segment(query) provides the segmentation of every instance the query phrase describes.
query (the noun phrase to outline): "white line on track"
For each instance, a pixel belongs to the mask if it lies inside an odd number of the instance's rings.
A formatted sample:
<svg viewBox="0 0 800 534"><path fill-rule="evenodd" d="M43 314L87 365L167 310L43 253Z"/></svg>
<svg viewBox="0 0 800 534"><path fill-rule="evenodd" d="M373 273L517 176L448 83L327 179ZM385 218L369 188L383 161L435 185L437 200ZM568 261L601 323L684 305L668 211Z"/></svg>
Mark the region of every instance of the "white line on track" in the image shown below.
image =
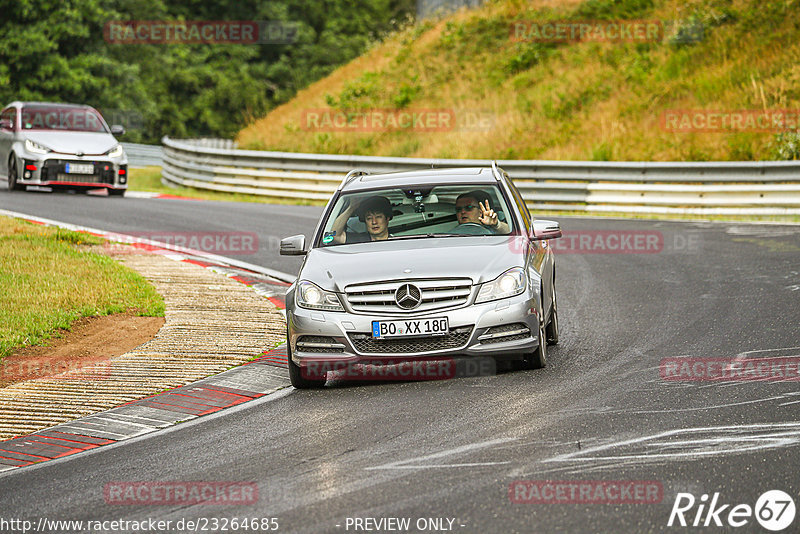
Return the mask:
<svg viewBox="0 0 800 534"><path fill-rule="evenodd" d="M483 466L507 464L511 462L481 462L471 463L447 464L407 465L409 464L431 460L478 450L500 444L516 441L516 438L499 438L497 439L475 443L454 448L427 455L420 456L404 460L395 461L377 466L365 468L367 470L392 469L418 469Z"/></svg>
<svg viewBox="0 0 800 534"><path fill-rule="evenodd" d="M255 409L263 404L281 399L296 391L293 387L286 386L274 392L214 413L198 417L187 416L186 420L165 428L159 429L114 443L83 451L79 454L74 454L27 466L22 469L15 469L4 473L0 473L0 477L9 476L19 473L27 473L31 471L48 467L63 462L83 458L95 454L100 454L106 451L156 437L160 437L170 433L187 429L199 424L213 423L216 418L233 415L243 410Z"/></svg>
<svg viewBox="0 0 800 534"><path fill-rule="evenodd" d="M667 459L675 459L722 455L729 453L737 453L795 445L800 443L800 421L796 422L737 425L677 429L623 441L609 443L575 452L563 454L544 460L543 463L575 462L597 462L629 460L657 461ZM653 452L646 452L642 454L615 454L604 456L596 454L631 445L638 445L651 448ZM671 441L668 438L684 435L713 434L709 437ZM671 452L656 452L664 450L674 445L683 445L687 447Z"/></svg>
<svg viewBox="0 0 800 534"><path fill-rule="evenodd" d="M112 232L54 220L8 210L0 209L0 215L30 220L51 226L55 226L76 231L83 231L97 234L112 240L121 238L125 241L133 240L133 242L145 244L167 250L174 251L172 255L166 254L167 257L177 258L175 253L182 253L203 258L211 262L215 262L241 268L269 276L278 280L290 283L294 281L296 276L276 270L205 252L162 242L150 240L117 232Z"/></svg>

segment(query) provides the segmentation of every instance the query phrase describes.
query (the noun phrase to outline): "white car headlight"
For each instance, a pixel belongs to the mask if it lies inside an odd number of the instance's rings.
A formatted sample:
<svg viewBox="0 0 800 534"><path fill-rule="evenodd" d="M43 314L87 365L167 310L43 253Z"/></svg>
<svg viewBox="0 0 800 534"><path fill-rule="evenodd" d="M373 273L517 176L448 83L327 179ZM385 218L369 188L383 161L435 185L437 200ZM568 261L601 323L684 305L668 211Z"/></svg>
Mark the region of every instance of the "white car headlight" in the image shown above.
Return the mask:
<svg viewBox="0 0 800 534"><path fill-rule="evenodd" d="M28 139L25 139L25 148L28 152L38 154L47 154L51 150L43 146Z"/></svg>
<svg viewBox="0 0 800 534"><path fill-rule="evenodd" d="M119 144L105 154L112 158L121 157L123 153L123 149L121 144Z"/></svg>
<svg viewBox="0 0 800 534"><path fill-rule="evenodd" d="M338 297L335 293L323 290L313 283L306 281L302 281L297 284L295 295L297 305L304 308L332 311L344 311Z"/></svg>
<svg viewBox="0 0 800 534"><path fill-rule="evenodd" d="M524 268L516 267L507 271L494 280L482 284L476 299L476 304L509 297L522 293L525 289L527 279Z"/></svg>

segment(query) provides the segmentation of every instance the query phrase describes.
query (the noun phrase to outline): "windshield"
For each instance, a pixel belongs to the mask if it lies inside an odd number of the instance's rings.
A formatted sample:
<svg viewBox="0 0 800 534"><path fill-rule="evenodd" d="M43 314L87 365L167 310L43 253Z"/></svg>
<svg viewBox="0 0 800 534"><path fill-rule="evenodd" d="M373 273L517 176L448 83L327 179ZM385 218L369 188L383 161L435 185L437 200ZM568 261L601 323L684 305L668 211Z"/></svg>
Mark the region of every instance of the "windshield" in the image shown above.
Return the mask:
<svg viewBox="0 0 800 534"><path fill-rule="evenodd" d="M23 107L21 115L22 130L50 130L107 133L109 132L101 116L94 109L71 106L43 105L28 105Z"/></svg>
<svg viewBox="0 0 800 534"><path fill-rule="evenodd" d="M493 235L505 235L514 231L513 217L503 196L496 185L448 185L419 187L409 189L393 188L360 193L344 194L339 198L325 223L319 246L333 246L384 240Z"/></svg>

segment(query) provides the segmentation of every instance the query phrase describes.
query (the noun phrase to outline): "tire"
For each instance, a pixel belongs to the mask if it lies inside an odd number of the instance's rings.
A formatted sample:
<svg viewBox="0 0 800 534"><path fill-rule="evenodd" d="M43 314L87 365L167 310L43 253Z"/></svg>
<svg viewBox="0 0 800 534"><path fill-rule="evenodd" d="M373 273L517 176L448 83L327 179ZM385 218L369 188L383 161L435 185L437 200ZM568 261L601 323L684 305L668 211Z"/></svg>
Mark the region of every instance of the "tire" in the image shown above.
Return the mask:
<svg viewBox="0 0 800 534"><path fill-rule="evenodd" d="M533 351L524 355L523 365L525 369L540 369L545 367L547 362L547 353L546 328L543 321L540 321L538 337L539 341L538 347Z"/></svg>
<svg viewBox="0 0 800 534"><path fill-rule="evenodd" d="M7 182L9 191L21 191L25 189L25 186L17 183L18 176L18 171L17 166L16 157L12 154L9 160L8 165L8 175Z"/></svg>
<svg viewBox="0 0 800 534"><path fill-rule="evenodd" d="M109 188L108 191L108 195L111 196L117 196L122 197L125 195L126 189L115 189Z"/></svg>
<svg viewBox="0 0 800 534"><path fill-rule="evenodd" d="M324 386L326 380L310 380L302 376L302 371L300 367L293 362L291 351L291 346L289 341L288 330L287 332L287 355L290 381L292 386L297 389L309 389L320 388Z"/></svg>
<svg viewBox="0 0 800 534"><path fill-rule="evenodd" d="M553 283L552 302L551 316L546 328L546 339L548 345L557 345L559 340L559 327L558 320L557 301L555 283Z"/></svg>

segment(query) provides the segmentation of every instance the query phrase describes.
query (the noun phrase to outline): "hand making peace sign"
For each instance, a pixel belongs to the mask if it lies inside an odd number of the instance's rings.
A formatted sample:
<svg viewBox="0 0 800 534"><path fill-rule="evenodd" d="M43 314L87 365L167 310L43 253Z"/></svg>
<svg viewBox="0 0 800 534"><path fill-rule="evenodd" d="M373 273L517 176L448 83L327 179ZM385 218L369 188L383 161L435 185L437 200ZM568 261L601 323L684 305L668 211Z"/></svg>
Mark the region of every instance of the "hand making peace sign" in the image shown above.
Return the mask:
<svg viewBox="0 0 800 534"><path fill-rule="evenodd" d="M480 202L478 204L481 210L481 214L478 219L480 223L486 226L492 227L496 227L499 221L497 214L490 207L489 202L487 199L484 204Z"/></svg>

